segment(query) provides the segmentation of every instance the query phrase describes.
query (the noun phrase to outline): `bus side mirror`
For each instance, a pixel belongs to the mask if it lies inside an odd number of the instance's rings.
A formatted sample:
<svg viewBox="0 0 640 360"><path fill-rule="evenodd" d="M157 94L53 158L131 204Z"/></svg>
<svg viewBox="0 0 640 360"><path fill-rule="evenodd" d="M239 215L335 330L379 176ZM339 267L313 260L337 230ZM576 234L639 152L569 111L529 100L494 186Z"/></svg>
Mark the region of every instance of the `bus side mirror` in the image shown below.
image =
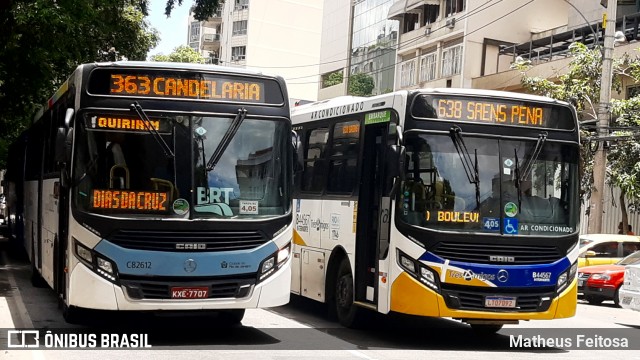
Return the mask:
<svg viewBox="0 0 640 360"><path fill-rule="evenodd" d="M55 152L54 157L57 164L60 165L67 162L67 156L66 158L67 152L66 148L67 130L63 127L59 127L57 131L55 143Z"/></svg>
<svg viewBox="0 0 640 360"><path fill-rule="evenodd" d="M588 250L585 254L586 259L587 258L590 257L595 257L597 255L595 251L592 250Z"/></svg>
<svg viewBox="0 0 640 360"><path fill-rule="evenodd" d="M404 146L396 145L391 145L387 151L386 164L387 173L389 178L393 178L398 177L402 180L405 180L406 175L404 170L405 166L406 150Z"/></svg>
<svg viewBox="0 0 640 360"><path fill-rule="evenodd" d="M299 154L300 150L300 141L299 136L296 131L292 131L292 136L293 158L293 169L294 173L300 172L299 171L303 169Z"/></svg>

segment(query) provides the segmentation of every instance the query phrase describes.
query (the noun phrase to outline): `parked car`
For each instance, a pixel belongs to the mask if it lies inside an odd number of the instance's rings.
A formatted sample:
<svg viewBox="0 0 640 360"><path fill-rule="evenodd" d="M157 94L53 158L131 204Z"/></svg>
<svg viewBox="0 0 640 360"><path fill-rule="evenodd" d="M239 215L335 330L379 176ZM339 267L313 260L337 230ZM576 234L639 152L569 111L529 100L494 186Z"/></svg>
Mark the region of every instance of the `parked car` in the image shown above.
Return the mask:
<svg viewBox="0 0 640 360"><path fill-rule="evenodd" d="M640 264L636 263L625 267L624 279L623 284L619 290L620 306L624 308L633 310L640 311Z"/></svg>
<svg viewBox="0 0 640 360"><path fill-rule="evenodd" d="M6 199L4 194L0 194L0 224L4 224L5 223L6 203Z"/></svg>
<svg viewBox="0 0 640 360"><path fill-rule="evenodd" d="M591 304L599 304L603 301L608 300L613 300L615 305L619 306L619 290L623 282L626 265L640 264L640 251L636 251L614 264L604 265L596 265L579 268L578 275L578 293L583 295L584 299Z"/></svg>
<svg viewBox="0 0 640 360"><path fill-rule="evenodd" d="M640 249L640 236L611 234L589 234L580 236L578 263L579 268L587 266L613 264L617 262L626 256Z"/></svg>

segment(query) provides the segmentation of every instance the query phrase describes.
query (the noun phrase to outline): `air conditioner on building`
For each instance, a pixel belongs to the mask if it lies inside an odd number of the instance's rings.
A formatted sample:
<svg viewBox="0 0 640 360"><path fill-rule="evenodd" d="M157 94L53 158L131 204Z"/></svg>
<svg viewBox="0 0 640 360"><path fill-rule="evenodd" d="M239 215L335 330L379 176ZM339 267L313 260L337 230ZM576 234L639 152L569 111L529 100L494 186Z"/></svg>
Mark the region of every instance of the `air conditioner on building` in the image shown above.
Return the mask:
<svg viewBox="0 0 640 360"><path fill-rule="evenodd" d="M446 27L450 29L453 29L455 26L455 18L451 18L446 21Z"/></svg>
<svg viewBox="0 0 640 360"><path fill-rule="evenodd" d="M425 36L429 36L431 34L432 30L430 27L429 27L425 29Z"/></svg>
<svg viewBox="0 0 640 360"><path fill-rule="evenodd" d="M232 61L238 61L240 57L238 55L234 55L233 57L232 55Z"/></svg>

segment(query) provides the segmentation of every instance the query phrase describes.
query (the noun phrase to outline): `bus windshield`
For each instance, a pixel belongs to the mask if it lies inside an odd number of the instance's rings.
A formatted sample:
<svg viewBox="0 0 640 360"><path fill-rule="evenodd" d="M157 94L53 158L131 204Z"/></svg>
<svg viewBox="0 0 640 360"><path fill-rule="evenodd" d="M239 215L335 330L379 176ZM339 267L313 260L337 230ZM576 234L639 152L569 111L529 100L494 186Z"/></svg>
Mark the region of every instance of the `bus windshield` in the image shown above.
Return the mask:
<svg viewBox="0 0 640 360"><path fill-rule="evenodd" d="M579 195L573 190L578 177L577 170L577 146L548 141L495 139L462 134L462 140L449 134L409 133L406 137L407 160L406 179L403 184L398 207L401 220L411 225L441 230L493 233L507 235L553 235L573 233L576 229L578 212L571 206Z"/></svg>
<svg viewBox="0 0 640 360"><path fill-rule="evenodd" d="M285 160L287 131L286 121L268 121L250 118L244 119L234 131L227 131L234 122L233 116L223 117L190 116L149 114L149 122L144 122L132 114L104 114L86 113L75 134L76 144L73 178L75 207L85 212L120 217L252 219L284 215L289 209L287 164ZM215 167L209 167L207 163L217 148L220 153ZM219 146L225 134L229 134L223 146Z"/></svg>

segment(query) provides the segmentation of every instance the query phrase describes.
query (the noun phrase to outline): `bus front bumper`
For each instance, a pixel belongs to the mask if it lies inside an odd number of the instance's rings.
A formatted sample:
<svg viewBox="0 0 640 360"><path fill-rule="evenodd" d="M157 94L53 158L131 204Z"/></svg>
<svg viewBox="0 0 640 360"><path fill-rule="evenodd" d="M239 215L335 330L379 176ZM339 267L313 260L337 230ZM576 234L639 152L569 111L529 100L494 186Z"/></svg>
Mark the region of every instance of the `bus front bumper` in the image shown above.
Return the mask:
<svg viewBox="0 0 640 360"><path fill-rule="evenodd" d="M442 295L426 287L406 273L402 273L394 282L391 289L391 311L412 315L438 317L448 317L456 319L474 319L511 321L516 320L530 320L567 318L575 315L577 303L577 281L575 280L555 298L551 299L551 303L545 311L533 312L520 312L516 310L489 308L485 311L450 309Z"/></svg>
<svg viewBox="0 0 640 360"><path fill-rule="evenodd" d="M289 302L291 277L291 258L286 263L268 278L261 282L250 287L245 296L237 298L182 299L135 299L131 297L125 287L121 284L117 285L104 279L81 263L77 263L71 272L70 276L68 296L68 305L87 309L108 310L143 311L174 310L207 310L253 308L262 308L280 306Z"/></svg>

